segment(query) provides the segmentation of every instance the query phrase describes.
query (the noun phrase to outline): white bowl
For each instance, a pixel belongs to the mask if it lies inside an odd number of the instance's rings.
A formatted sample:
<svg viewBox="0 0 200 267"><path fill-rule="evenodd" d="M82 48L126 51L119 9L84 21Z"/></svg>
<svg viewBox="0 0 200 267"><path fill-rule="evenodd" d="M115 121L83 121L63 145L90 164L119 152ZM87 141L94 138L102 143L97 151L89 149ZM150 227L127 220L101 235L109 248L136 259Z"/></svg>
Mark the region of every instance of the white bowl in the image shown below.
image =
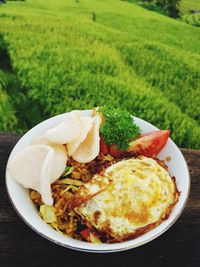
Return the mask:
<svg viewBox="0 0 200 267"><path fill-rule="evenodd" d="M173 157L167 164L169 167L169 172L171 176L175 176L178 189L181 192L179 200L176 204L167 220L152 230L132 240L120 243L108 244L94 244L76 240L69 237L56 231L50 226L44 222L38 214L38 212L30 198L28 190L21 186L10 177L6 167L6 182L8 194L15 209L20 216L25 222L29 226L39 234L51 241L62 246L73 249L82 251L103 253L108 252L114 252L126 250L140 246L154 239L162 234L171 227L181 214L186 204L189 195L190 187L190 180L188 168L185 159L180 151L173 141L169 139L163 150L158 154L158 158L164 159L169 156ZM30 143L33 138L40 135L64 119L65 114L61 114L44 121L30 130L20 139L11 152L10 157L11 157ZM147 132L157 130L157 128L151 124L141 119L134 117L136 125L139 125L143 132ZM86 110L82 113L86 115L91 114L91 111Z"/></svg>

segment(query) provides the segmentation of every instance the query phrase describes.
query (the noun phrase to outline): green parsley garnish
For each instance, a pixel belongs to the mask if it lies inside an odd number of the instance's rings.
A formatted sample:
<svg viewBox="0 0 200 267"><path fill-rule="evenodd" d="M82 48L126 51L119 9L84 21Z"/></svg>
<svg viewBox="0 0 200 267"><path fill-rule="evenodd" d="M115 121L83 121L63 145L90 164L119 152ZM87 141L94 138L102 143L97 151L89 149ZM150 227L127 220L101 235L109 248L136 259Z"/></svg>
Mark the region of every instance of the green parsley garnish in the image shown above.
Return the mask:
<svg viewBox="0 0 200 267"><path fill-rule="evenodd" d="M110 145L117 145L119 149L123 151L127 149L128 149L129 145L130 142L134 139L140 135L141 131L139 127L135 124L131 115L131 114L126 111L123 111L117 108L114 108L110 106L102 106L98 108L98 112L102 115L104 123L101 125L100 132L102 136L104 143Z"/></svg>

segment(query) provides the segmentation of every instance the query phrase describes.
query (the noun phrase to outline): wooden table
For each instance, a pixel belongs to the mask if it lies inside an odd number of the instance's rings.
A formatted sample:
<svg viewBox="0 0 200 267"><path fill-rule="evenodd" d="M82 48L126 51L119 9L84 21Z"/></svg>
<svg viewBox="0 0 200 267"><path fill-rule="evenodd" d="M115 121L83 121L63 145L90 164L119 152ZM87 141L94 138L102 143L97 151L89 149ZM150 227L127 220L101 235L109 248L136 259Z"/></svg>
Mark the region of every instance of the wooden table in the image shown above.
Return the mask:
<svg viewBox="0 0 200 267"><path fill-rule="evenodd" d="M151 242L138 248L123 252L110 254L91 254L83 252L79 252L67 249L54 244L38 235L25 224L14 211L8 198L5 186L5 168L9 154L21 135L11 134L0 134L0 267L19 266L24 266L28 267L37 266L62 266L66 267L83 266L131 266L135 267L150 266L166 266L170 267L175 266L193 266L197 267L200 266L200 151L189 150L181 149L189 166L192 183L190 197L186 207L183 213L176 223L164 234Z"/></svg>

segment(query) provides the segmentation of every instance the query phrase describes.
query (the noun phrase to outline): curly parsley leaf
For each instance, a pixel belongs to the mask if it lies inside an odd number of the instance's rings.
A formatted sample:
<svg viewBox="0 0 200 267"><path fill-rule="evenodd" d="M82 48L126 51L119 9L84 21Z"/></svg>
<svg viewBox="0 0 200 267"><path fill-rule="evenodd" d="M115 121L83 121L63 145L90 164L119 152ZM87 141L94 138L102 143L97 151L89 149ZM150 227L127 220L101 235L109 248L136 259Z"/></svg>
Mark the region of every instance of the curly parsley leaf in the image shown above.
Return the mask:
<svg viewBox="0 0 200 267"><path fill-rule="evenodd" d="M108 144L109 145L117 145L120 150L127 150L131 141L139 136L141 132L140 128L135 124L131 115L131 114L126 111L120 110L120 109L109 106L102 106L98 108L98 112L102 115L104 123L101 125L100 132L103 138L104 143Z"/></svg>

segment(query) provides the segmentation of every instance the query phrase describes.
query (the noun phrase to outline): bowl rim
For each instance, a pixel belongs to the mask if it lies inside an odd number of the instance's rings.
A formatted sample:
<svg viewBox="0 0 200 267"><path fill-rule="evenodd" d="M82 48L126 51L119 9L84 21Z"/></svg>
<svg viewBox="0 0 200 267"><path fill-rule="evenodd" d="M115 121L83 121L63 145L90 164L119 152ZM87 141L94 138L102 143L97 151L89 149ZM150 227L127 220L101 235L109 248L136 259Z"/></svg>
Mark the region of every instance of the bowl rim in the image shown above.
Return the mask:
<svg viewBox="0 0 200 267"><path fill-rule="evenodd" d="M105 253L118 252L127 250L141 246L153 240L161 235L169 229L178 219L181 215L186 205L189 198L191 187L191 179L189 169L186 161L181 151L175 143L169 138L173 144L178 150L182 159L184 162L186 167L187 173L188 182L187 191L185 194L185 198L183 203L181 207L174 218L163 230L136 244L128 245L126 247L118 248L113 248L111 247L116 243L108 245L112 248L109 249L95 249L95 244L91 244L94 245L94 249L92 248L84 248L63 243L63 242L58 241L51 237L45 234L40 231L26 220L21 213L17 208L13 200L11 195L12 195L9 190L8 179L8 163L14 149L18 144L24 137L27 134L33 129L40 126L43 122L45 122L49 121L54 118L61 116L64 116L67 112L65 113L59 114L42 121L33 127L24 134L18 141L12 149L12 150L8 158L6 167L5 172L6 182L5 180L7 194L10 201L14 209L21 219L35 232L46 239L54 243L63 247L72 249L78 251L88 252L93 253ZM159 129L157 127L150 123L142 119L135 116L132 116L133 118L143 122L157 129ZM135 240L133 239L131 240L122 242L121 244ZM92 110L80 110L82 111L86 111L87 112ZM156 227L155 228L159 227L159 225ZM83 242L86 243L87 245L87 242Z"/></svg>

